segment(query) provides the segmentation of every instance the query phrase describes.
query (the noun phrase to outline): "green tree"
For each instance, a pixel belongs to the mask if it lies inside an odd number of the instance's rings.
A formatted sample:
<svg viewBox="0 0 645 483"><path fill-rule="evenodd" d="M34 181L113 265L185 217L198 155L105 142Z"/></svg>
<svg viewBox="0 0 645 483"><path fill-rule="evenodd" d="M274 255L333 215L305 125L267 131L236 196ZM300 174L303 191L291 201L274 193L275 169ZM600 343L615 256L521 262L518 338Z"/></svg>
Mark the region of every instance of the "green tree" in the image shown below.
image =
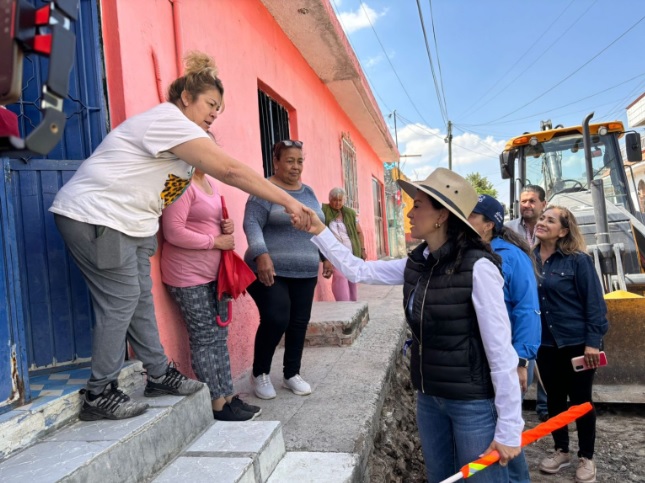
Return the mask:
<svg viewBox="0 0 645 483"><path fill-rule="evenodd" d="M478 194L485 194L490 196L497 199L498 193L496 189L495 189L493 185L488 179L477 172L468 174L464 178L474 187Z"/></svg>

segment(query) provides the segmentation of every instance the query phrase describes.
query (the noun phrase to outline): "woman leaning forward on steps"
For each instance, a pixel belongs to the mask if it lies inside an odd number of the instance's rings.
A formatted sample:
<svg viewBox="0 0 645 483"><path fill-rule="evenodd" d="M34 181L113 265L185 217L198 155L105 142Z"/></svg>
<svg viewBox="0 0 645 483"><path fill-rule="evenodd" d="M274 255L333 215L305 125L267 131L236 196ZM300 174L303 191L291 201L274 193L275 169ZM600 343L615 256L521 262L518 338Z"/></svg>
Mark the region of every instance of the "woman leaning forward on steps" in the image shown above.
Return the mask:
<svg viewBox="0 0 645 483"><path fill-rule="evenodd" d="M144 396L151 397L167 394L188 395L201 390L204 386L180 373L168 360L160 341L151 289L150 260L157 248L157 233L162 209L177 200L189 184L194 168L249 193L283 206L299 227L309 228L309 214L301 203L265 179L254 170L228 155L211 140L206 133L219 111L217 79L212 70L212 59L204 53L194 53L187 57L188 63L202 65L172 82L167 101L126 120L112 130L57 194L51 207L58 230L88 284L95 316L92 346L91 374L84 395L80 418L86 420L129 418L143 413L149 407L145 402L133 400L118 388L118 379L125 357L127 340L148 374Z"/></svg>
<svg viewBox="0 0 645 483"><path fill-rule="evenodd" d="M320 222L312 217L312 241L338 270L353 282L404 286L404 313L413 335L410 366L412 382L417 391L417 421L429 483L436 483L458 472L460 467L493 450L500 453L500 462L470 478L474 482L502 483L509 480L506 464L520 453L521 435L524 424L521 413L521 394L517 373L518 357L512 345L510 324L504 300L500 261L467 220L478 199L476 192L466 180L450 170L438 168L424 181L413 183L400 180L399 184L415 201L409 213L412 237L424 240L405 260L365 261L355 256Z"/></svg>

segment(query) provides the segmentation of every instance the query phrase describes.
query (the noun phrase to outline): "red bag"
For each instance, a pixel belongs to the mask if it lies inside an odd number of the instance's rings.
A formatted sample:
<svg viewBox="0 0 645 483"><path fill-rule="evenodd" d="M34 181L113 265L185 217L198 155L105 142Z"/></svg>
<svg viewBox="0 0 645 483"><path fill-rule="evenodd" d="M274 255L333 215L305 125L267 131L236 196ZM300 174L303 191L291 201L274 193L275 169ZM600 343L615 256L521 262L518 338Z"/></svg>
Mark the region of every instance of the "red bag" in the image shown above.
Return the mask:
<svg viewBox="0 0 645 483"><path fill-rule="evenodd" d="M217 284L218 314L216 319L219 326L224 327L230 324L231 319L232 300L237 298L242 294L246 293L246 289L256 278L255 274L239 255L234 250L223 250L220 263ZM224 198L225 197L221 196L222 212L222 219L226 219L229 217ZM221 304L223 311L228 312L228 317L220 317L221 313L219 309Z"/></svg>

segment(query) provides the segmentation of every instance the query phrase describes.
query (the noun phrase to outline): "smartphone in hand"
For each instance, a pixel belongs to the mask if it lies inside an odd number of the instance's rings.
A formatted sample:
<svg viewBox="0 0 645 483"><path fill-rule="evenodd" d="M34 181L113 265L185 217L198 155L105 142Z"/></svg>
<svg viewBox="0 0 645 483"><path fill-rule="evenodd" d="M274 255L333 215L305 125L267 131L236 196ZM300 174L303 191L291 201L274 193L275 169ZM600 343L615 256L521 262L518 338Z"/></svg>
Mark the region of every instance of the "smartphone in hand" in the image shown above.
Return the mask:
<svg viewBox="0 0 645 483"><path fill-rule="evenodd" d="M588 366L585 359L584 355L582 356L575 357L571 359L573 367L574 372L580 372L586 370L592 369L592 367ZM599 363L598 367L602 367L607 365L607 358L605 352L601 351L599 354Z"/></svg>

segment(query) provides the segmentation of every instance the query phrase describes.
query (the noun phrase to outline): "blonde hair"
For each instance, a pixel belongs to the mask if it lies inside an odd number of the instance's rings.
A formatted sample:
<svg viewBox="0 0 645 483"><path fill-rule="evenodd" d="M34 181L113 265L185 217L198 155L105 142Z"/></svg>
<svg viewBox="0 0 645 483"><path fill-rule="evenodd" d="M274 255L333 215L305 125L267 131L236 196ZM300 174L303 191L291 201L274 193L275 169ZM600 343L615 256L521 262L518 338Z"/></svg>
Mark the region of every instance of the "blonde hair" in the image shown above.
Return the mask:
<svg viewBox="0 0 645 483"><path fill-rule="evenodd" d="M167 99L168 101L180 106L181 96L184 91L190 96L191 100L195 99L206 90L217 89L222 96L224 95L224 88L222 82L218 76L218 69L212 57L205 53L197 51L190 51L184 56L185 70L184 75L173 81L168 90Z"/></svg>
<svg viewBox="0 0 645 483"><path fill-rule="evenodd" d="M564 254L569 255L577 253L586 253L586 243L581 232L576 219L572 212L566 207L555 205L549 205L543 212L543 214L550 210L555 209L559 210L559 220L562 227L567 229L568 233L563 237L559 238L556 243L556 247L560 249Z"/></svg>

